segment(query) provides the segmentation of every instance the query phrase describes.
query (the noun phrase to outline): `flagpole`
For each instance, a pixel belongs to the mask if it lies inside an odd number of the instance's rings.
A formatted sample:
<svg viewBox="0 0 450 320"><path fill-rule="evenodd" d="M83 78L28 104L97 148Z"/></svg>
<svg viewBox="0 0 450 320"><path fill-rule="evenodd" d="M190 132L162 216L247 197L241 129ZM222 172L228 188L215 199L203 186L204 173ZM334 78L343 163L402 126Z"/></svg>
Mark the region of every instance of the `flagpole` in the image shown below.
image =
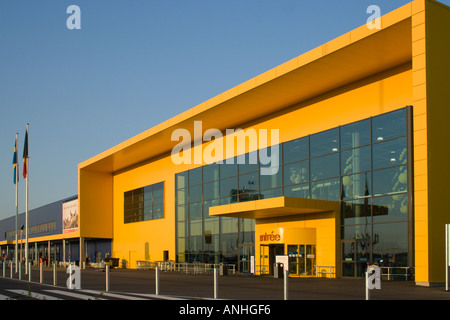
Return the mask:
<svg viewBox="0 0 450 320"><path fill-rule="evenodd" d="M18 178L19 174L18 169L18 160L15 167L16 173L15 181L16 189L15 191L16 195L16 204L15 202L16 210L16 223L15 242L15 271L17 274L18 270ZM15 146L16 152L15 150L17 156L17 147L18 133L16 133L16 148Z"/></svg>
<svg viewBox="0 0 450 320"><path fill-rule="evenodd" d="M28 250L29 252L28 243L28 210L28 195L29 169L28 145L28 132L29 124L27 123L26 135L27 139L26 144L27 144L26 149L27 147L26 162L27 167L26 184L26 204L25 209L26 213L25 222L26 233L25 231L26 236L26 240L25 255L26 256L25 267L26 274L28 274Z"/></svg>

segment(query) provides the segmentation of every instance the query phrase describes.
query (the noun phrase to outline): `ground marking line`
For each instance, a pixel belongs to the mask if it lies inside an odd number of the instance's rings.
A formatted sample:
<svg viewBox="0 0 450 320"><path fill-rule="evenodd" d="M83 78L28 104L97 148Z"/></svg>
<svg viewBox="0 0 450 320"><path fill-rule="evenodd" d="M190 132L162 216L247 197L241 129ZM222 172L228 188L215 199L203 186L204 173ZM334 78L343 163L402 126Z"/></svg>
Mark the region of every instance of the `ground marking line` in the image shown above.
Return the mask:
<svg viewBox="0 0 450 320"><path fill-rule="evenodd" d="M46 292L62 295L79 299L88 300L104 300L103 298L99 297L91 296L74 292L71 292L59 290L43 290Z"/></svg>
<svg viewBox="0 0 450 320"><path fill-rule="evenodd" d="M47 295L37 293L24 290L16 289L8 289L6 290L14 293L28 297L29 296L34 299L43 300L62 300L62 299Z"/></svg>

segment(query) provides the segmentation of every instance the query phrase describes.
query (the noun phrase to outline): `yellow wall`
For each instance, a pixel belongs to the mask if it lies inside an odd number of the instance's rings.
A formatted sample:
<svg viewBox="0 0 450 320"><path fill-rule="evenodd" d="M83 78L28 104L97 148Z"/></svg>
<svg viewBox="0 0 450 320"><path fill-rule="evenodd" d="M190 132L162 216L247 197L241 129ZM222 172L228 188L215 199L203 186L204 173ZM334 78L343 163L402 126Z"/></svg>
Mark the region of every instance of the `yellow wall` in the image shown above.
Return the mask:
<svg viewBox="0 0 450 320"><path fill-rule="evenodd" d="M427 9L426 25L428 38L427 39L427 106L429 111L428 122L428 137L429 201L430 205L429 210L430 255L433 256L430 260L430 282L441 282L445 279L443 266L444 262L444 224L450 223L450 217L447 202L442 200L448 196L448 183L450 179L450 170L448 169L450 152L446 146L450 146L450 136L448 132L448 122L450 118L450 97L449 93L450 83L449 79L450 71L450 8L434 2L427 2Z"/></svg>

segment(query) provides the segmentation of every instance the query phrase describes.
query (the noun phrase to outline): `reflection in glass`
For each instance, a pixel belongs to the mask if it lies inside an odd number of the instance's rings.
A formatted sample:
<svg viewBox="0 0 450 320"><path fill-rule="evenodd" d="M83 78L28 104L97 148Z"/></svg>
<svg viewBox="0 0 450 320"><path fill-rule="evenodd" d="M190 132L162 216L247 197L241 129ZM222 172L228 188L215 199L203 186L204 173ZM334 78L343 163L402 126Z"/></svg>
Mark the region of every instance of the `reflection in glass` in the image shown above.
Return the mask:
<svg viewBox="0 0 450 320"><path fill-rule="evenodd" d="M310 172L312 181L322 179L328 178L335 177L339 176L339 153L328 155L310 159Z"/></svg>
<svg viewBox="0 0 450 320"><path fill-rule="evenodd" d="M342 223L345 225L360 224L364 224L371 223L371 201L370 197L365 199L361 199L348 201L342 201L341 212Z"/></svg>
<svg viewBox="0 0 450 320"><path fill-rule="evenodd" d="M302 162L297 162L285 165L284 166L283 170L284 174L284 185L298 184L301 183L308 182L309 178L309 172L308 168L309 166L309 162L307 161L300 161Z"/></svg>
<svg viewBox="0 0 450 320"><path fill-rule="evenodd" d="M309 183L305 183L303 184L293 185L286 187L284 187L284 196L289 197L308 198L309 198Z"/></svg>
<svg viewBox="0 0 450 320"><path fill-rule="evenodd" d="M252 152L244 154L246 155L241 155L237 157L239 174L241 174L255 171L259 170L258 155L258 151L254 151Z"/></svg>
<svg viewBox="0 0 450 320"><path fill-rule="evenodd" d="M390 139L406 135L406 109L401 109L399 110L378 116L377 116L372 119L372 141L373 143Z"/></svg>
<svg viewBox="0 0 450 320"><path fill-rule="evenodd" d="M189 220L201 218L202 216L202 203L193 203L189 204Z"/></svg>
<svg viewBox="0 0 450 320"><path fill-rule="evenodd" d="M370 144L370 119L366 119L358 122L347 125L341 127L340 132L341 150L345 150L350 148L354 148Z"/></svg>
<svg viewBox="0 0 450 320"><path fill-rule="evenodd" d="M220 169L220 179L223 179L235 176L237 175L237 161L236 157L225 160L222 164L219 165Z"/></svg>
<svg viewBox="0 0 450 320"><path fill-rule="evenodd" d="M339 201L339 178L324 180L311 183L311 199L327 200L334 201Z"/></svg>
<svg viewBox="0 0 450 320"><path fill-rule="evenodd" d="M284 143L282 147L283 151L283 162L284 164L301 160L309 158L309 138L307 137L302 138L291 141Z"/></svg>
<svg viewBox="0 0 450 320"><path fill-rule="evenodd" d="M282 172L281 167L276 174L270 175L260 175L260 189L262 190L266 189L277 188L282 186Z"/></svg>
<svg viewBox="0 0 450 320"><path fill-rule="evenodd" d="M220 179L219 178L219 165L215 163L213 164L207 165L203 167L203 183L206 183Z"/></svg>
<svg viewBox="0 0 450 320"><path fill-rule="evenodd" d="M197 186L190 187L189 190L189 203L202 201L202 185L195 185Z"/></svg>
<svg viewBox="0 0 450 320"><path fill-rule="evenodd" d="M315 134L310 136L310 156L313 157L330 153L339 151L339 138L338 136L339 132L338 128L334 128L326 131Z"/></svg>
<svg viewBox="0 0 450 320"><path fill-rule="evenodd" d="M357 148L341 152L341 175L344 175L361 172L370 171L371 167L371 161L370 146L365 146L367 147Z"/></svg>
<svg viewBox="0 0 450 320"><path fill-rule="evenodd" d="M259 198L259 172L254 172L245 174L239 176L239 201L245 201L258 200Z"/></svg>
<svg viewBox="0 0 450 320"><path fill-rule="evenodd" d="M203 185L203 200L207 200L219 198L219 181L213 181L215 182L205 183Z"/></svg>
<svg viewBox="0 0 450 320"><path fill-rule="evenodd" d="M373 198L374 207L373 218L374 223L386 222L403 221L408 221L408 200L407 193L388 196L376 197Z"/></svg>
<svg viewBox="0 0 450 320"><path fill-rule="evenodd" d="M407 166L398 166L400 167L395 167L373 171L373 195L389 194L407 191Z"/></svg>
<svg viewBox="0 0 450 320"><path fill-rule="evenodd" d="M188 171L189 177L189 184L190 186L197 185L202 183L202 167L201 167Z"/></svg>
<svg viewBox="0 0 450 320"><path fill-rule="evenodd" d="M221 198L228 197L237 197L238 191L238 179L237 177L233 177L231 178L225 179L221 179L220 182L220 196Z"/></svg>
<svg viewBox="0 0 450 320"><path fill-rule="evenodd" d="M370 196L371 190L370 173L363 173L359 174L351 175L342 177L341 199L345 200L346 199L361 198Z"/></svg>
<svg viewBox="0 0 450 320"><path fill-rule="evenodd" d="M373 146L373 169L376 169L385 167L389 167L397 165L406 164L407 158L407 149L406 138L401 138L375 144Z"/></svg>

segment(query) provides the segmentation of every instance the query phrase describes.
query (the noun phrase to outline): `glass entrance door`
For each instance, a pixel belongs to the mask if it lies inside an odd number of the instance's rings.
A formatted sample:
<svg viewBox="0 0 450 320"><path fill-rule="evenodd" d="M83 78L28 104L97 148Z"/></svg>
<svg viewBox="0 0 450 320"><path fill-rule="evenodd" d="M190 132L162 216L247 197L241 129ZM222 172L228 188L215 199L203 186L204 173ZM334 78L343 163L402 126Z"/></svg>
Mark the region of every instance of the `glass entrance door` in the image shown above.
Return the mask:
<svg viewBox="0 0 450 320"><path fill-rule="evenodd" d="M289 274L292 276L314 276L315 272L316 250L315 245L287 245L289 261Z"/></svg>
<svg viewBox="0 0 450 320"><path fill-rule="evenodd" d="M254 254L254 245L250 244L240 244L239 247L239 258L238 271L244 273L250 273L251 269L251 258Z"/></svg>
<svg viewBox="0 0 450 320"><path fill-rule="evenodd" d="M341 240L341 249L342 277L363 277L368 264L370 260L369 254L368 241L361 239L353 239L349 240Z"/></svg>

